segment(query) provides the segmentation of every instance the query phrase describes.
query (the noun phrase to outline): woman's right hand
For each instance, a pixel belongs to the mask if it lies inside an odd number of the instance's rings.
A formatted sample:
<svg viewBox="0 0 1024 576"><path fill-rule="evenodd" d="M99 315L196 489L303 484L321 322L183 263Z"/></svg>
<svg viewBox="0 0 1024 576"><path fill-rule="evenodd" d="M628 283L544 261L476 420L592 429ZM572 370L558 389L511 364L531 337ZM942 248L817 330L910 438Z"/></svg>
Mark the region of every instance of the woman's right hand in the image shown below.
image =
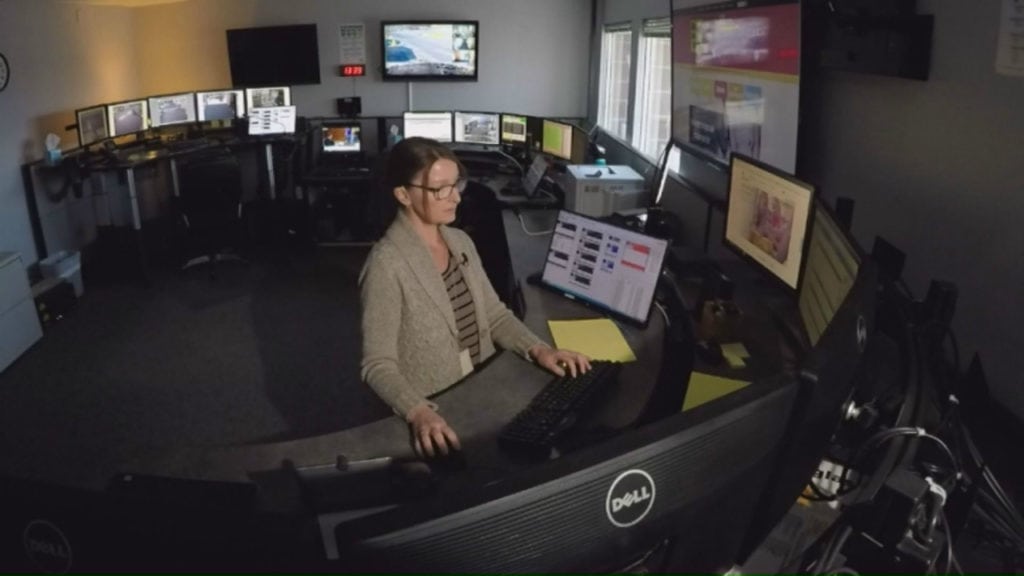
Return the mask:
<svg viewBox="0 0 1024 576"><path fill-rule="evenodd" d="M427 404L423 403L415 407L407 413L406 418L410 425L412 432L415 451L421 457L433 457L437 455L448 455L451 450L461 450L458 438L454 431L440 415Z"/></svg>

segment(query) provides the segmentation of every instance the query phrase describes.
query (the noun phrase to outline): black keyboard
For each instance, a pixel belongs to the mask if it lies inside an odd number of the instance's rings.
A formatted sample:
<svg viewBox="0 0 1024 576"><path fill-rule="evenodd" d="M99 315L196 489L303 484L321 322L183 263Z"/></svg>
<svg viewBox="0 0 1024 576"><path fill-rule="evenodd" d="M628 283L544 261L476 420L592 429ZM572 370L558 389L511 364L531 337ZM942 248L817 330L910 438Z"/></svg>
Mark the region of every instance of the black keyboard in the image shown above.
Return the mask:
<svg viewBox="0 0 1024 576"><path fill-rule="evenodd" d="M530 404L515 416L499 433L499 444L506 448L546 454L575 424L577 420L597 397L599 392L607 389L616 382L621 367L621 363L606 361L591 361L591 370L574 378L569 376L553 378L533 399Z"/></svg>

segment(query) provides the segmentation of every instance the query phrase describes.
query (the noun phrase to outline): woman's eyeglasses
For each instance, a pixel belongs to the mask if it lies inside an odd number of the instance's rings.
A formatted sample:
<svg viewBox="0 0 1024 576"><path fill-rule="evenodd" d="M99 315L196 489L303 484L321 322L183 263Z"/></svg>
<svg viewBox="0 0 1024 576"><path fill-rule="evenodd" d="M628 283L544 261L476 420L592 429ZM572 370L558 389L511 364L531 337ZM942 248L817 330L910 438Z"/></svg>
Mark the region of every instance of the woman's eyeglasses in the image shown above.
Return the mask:
<svg viewBox="0 0 1024 576"><path fill-rule="evenodd" d="M411 187L418 188L431 193L434 196L435 200L443 200L448 198L456 190L461 194L464 192L467 186L467 179L463 178L459 178L455 183L439 187L431 187L415 184L405 184L406 187Z"/></svg>

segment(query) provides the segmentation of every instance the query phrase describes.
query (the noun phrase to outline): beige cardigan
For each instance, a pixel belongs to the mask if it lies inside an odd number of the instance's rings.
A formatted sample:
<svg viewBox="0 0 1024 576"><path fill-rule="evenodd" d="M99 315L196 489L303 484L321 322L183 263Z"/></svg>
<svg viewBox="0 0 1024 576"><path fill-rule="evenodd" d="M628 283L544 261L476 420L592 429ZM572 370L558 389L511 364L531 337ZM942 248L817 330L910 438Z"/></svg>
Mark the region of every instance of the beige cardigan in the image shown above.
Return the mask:
<svg viewBox="0 0 1024 576"><path fill-rule="evenodd" d="M399 212L394 222L371 251L360 275L362 314L362 345L361 376L381 398L402 416L429 396L444 390L462 378L456 323L453 310L440 272L436 270L428 249L403 213ZM461 230L440 226L441 233L451 252L463 265L465 279L473 299L480 336L481 359L486 359L495 352L495 344L527 357L527 349L542 341L521 323L498 298L481 265L480 258L470 238Z"/></svg>

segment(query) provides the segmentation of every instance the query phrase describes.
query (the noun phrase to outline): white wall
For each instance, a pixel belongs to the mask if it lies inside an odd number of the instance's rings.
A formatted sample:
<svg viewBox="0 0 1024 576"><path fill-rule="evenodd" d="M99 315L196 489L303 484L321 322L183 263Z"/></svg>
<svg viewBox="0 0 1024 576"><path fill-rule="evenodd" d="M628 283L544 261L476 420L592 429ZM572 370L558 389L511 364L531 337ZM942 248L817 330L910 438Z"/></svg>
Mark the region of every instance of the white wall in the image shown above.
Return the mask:
<svg viewBox="0 0 1024 576"><path fill-rule="evenodd" d="M321 85L297 86L292 95L301 116L334 115L335 97L356 95L362 98L364 116L399 114L408 108L408 83L380 81L380 19L418 18L456 18L480 21L479 82L422 82L413 84L414 109L465 109L505 111L554 116L585 117L591 10L589 0L459 0L344 2L321 0L236 0L226 1L192 0L181 3L139 9L137 35L141 61L140 80L143 92L156 93L230 86L225 30L231 28L298 23L318 24L321 66ZM364 23L367 34L368 76L354 80L339 78L335 73L339 60L338 24Z"/></svg>
<svg viewBox="0 0 1024 576"><path fill-rule="evenodd" d="M138 90L136 57L133 50L134 28L132 11L125 8L89 6L48 0L6 0L0 3L0 51L6 55L11 67L11 83L0 95L0 250L18 251L27 265L37 260L20 169L20 164L42 158L45 133L53 132L62 137L64 148L77 146L75 131L65 133L63 127L74 122L74 109L91 103L109 101ZM67 221L67 236L80 235L74 210L65 205L40 205L40 213L51 222Z"/></svg>
<svg viewBox="0 0 1024 576"><path fill-rule="evenodd" d="M0 250L18 250L27 265L37 260L19 165L43 157L42 137L50 130L63 136L65 149L77 146L77 135L62 128L74 122L73 110L89 105L161 93L230 86L225 30L229 28L311 22L319 24L322 84L296 87L292 97L302 116L333 116L337 96L361 95L364 115L396 115L408 108L408 84L380 81L379 21L383 19L420 18L456 18L480 20L480 69L478 82L413 83L414 109L456 109L506 111L557 117L586 116L591 0L378 0L371 2L320 0L197 0L135 8L108 7L54 0L4 0L0 2L0 49L12 64L12 84L0 95ZM90 239L89 220L82 215L92 209L88 201L39 205L48 241L61 246L77 246ZM368 76L355 80L338 78L334 72L339 59L338 23L364 22L367 32Z"/></svg>
<svg viewBox="0 0 1024 576"><path fill-rule="evenodd" d="M1024 78L997 75L994 71L1000 3L995 0L919 0L918 12L935 15L931 78L924 82L840 73L828 73L823 80L819 116L810 119L812 140L800 143L817 153L807 155L810 169L816 173L827 196L845 195L856 199L854 232L866 247L880 234L908 253L906 279L921 298L931 279L948 279L958 284L960 296L954 324L965 356L979 349L994 395L1019 416L1024 417L1024 269L1024 227L1019 223L1024 210Z"/></svg>

